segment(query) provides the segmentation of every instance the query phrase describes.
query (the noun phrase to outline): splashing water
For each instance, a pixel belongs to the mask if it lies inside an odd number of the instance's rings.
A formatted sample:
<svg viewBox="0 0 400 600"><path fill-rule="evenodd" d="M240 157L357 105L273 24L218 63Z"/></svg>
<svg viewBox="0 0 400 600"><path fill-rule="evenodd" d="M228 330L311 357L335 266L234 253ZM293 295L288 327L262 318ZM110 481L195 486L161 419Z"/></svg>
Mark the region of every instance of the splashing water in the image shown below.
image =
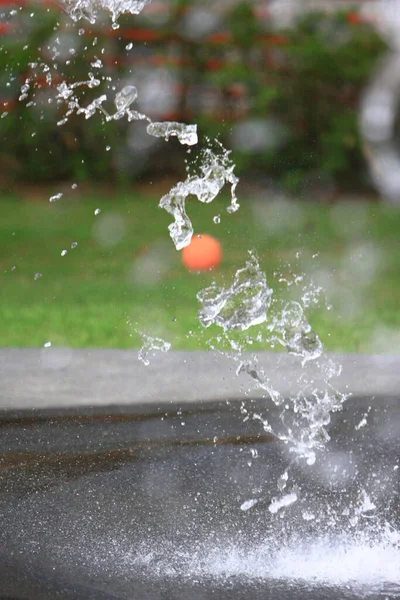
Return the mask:
<svg viewBox="0 0 400 600"><path fill-rule="evenodd" d="M115 99L115 103L118 113L124 113L127 108L136 100L138 95L136 87L130 85L124 87L121 91L116 94Z"/></svg>
<svg viewBox="0 0 400 600"><path fill-rule="evenodd" d="M83 114L87 120L92 117L98 112L104 115L106 122L113 120L119 120L126 117L129 122L146 120L149 124L147 127L147 134L156 137L162 137L167 141L172 137L177 137L181 144L190 146L198 144L197 125L174 122L154 122L146 115L131 108L131 105L137 100L138 94L136 87L132 85L126 86L116 93L114 100L114 104L117 110L112 115L103 105L108 102L108 98L107 94L102 94L91 102L86 106L81 106L81 101L75 91L77 88L82 87L94 88L100 85L100 80L95 78L92 73L88 73L90 79L83 81L72 83L63 82L57 86L57 94L56 99L60 102L65 102L68 109L62 119L58 121L57 125L61 126L67 123L70 116L75 113L78 115Z"/></svg>
<svg viewBox="0 0 400 600"><path fill-rule="evenodd" d="M147 134L154 137L162 137L167 141L172 137L177 137L181 144L191 146L198 144L197 125L174 122L154 122L146 115L130 107L137 100L138 94L135 85L127 85L114 95L115 86L110 76L106 78L111 82L108 88L114 96L113 101L116 111L106 105L110 102L109 94L102 93L84 106L86 88L91 91L101 85L102 78L89 71L86 79L73 82L64 79L56 85L56 94L55 98L57 106L65 104L67 111L57 123L60 127L66 124L72 115L84 115L85 119L89 119L98 113L105 118L105 122L127 118L128 122L144 120L148 122ZM229 156L230 152L217 142L220 151L216 153L209 148L204 150L202 159L201 174L196 176L189 176L185 182L180 182L160 200L160 205L174 216L176 222L170 226L170 233L177 249L181 249L190 242L193 232L192 225L185 211L185 199L191 195L197 196L201 202L210 202L219 194L226 182L230 183L232 200L227 212L233 212L239 208L235 193L238 178L234 174L234 165ZM99 9L105 9L111 13L114 27L119 16L124 13L139 14L150 0L72 0L67 0L66 9L75 21L85 18L94 24ZM52 68L43 61L29 63L33 74L26 78L21 88L20 101L28 100L32 96L29 104L34 103L35 88L41 89L41 78L44 73L49 86L52 81ZM94 69L100 69L104 64L99 58L89 64ZM49 198L51 202L61 199L62 193ZM54 64L54 74L59 78L58 65Z"/></svg>
<svg viewBox="0 0 400 600"><path fill-rule="evenodd" d="M107 120L112 120L110 119L118 120L125 116L127 116L128 121L130 122L134 120L145 120L149 121L150 119L143 114L137 111L130 108L131 104L136 100L138 95L137 90L135 86L130 85L124 87L121 91L116 94L114 101L117 111L111 118L108 114L107 116Z"/></svg>
<svg viewBox="0 0 400 600"><path fill-rule="evenodd" d="M273 514L275 514L280 510L289 506L297 501L298 497L296 492L292 492L285 495L280 498L274 498L267 509Z"/></svg>
<svg viewBox="0 0 400 600"><path fill-rule="evenodd" d="M136 87L132 85L124 87L121 91L116 94L114 101L117 111L112 117L114 120L118 120L126 115L129 121L136 120L141 120L146 119L146 116L130 108L131 104L136 100L138 95ZM108 116L107 119L109 120L112 118Z"/></svg>
<svg viewBox="0 0 400 600"><path fill-rule="evenodd" d="M366 591L368 596L373 590L376 594L387 588L387 598L397 598L400 589L399 554L399 534L386 527L378 534L372 535L361 532L355 535L346 534L299 540L283 544L278 535L260 543L246 543L240 538L225 542L223 548L211 541L196 544L195 549L186 546L177 548L172 542L164 541L159 547L151 540L137 548L121 550L120 569L121 575L127 571L137 570L151 578L178 578L212 581L223 586L234 578L242 582L253 580L272 585L276 582L304 583L309 590L317 586L324 598L323 586L335 586L335 598L343 598L340 588L352 590L363 598ZM297 588L297 597L301 597L302 588ZM295 587L290 596L294 597Z"/></svg>
<svg viewBox="0 0 400 600"><path fill-rule="evenodd" d="M189 145L190 146L198 143L197 129L197 125L187 125L175 122L152 122L147 127L147 134L157 137L163 137L167 142L170 136L176 136L181 144Z"/></svg>
<svg viewBox="0 0 400 600"><path fill-rule="evenodd" d="M68 12L73 20L77 21L83 18L88 20L92 23L95 23L99 9L105 10L111 13L113 22L114 24L122 14L138 14L152 1L150 0L71 0L65 0L65 5Z"/></svg>
<svg viewBox="0 0 400 600"><path fill-rule="evenodd" d="M346 396L335 389L331 380L340 375L340 367L324 355L323 344L307 320L305 310L313 301L313 293L304 294L300 301L277 302L255 255L251 253L244 267L238 270L230 287L222 287L214 284L198 292L197 297L201 305L199 319L204 328L219 327L224 333L215 339L228 343L231 358L237 363L237 374L246 374L253 386L265 392L264 398L280 409L278 420L272 424L264 414L252 413L243 405L244 418L258 420L267 432L273 433L288 446L295 460L305 460L308 465L314 465L318 451L330 439L327 430L332 413L341 409ZM155 563L162 573L185 571L191 575L211 576L224 578L233 576L300 579L349 583L349 560L354 566L352 577L372 584L384 580L398 581L400 577L393 567L398 559L398 541L358 539L353 537L306 542L299 553L299 545L282 547L281 539L265 544L246 545L239 539L226 546L222 556L220 545L197 549L195 553L173 547L165 557L165 548L151 556L147 547L140 551L130 563L127 556L125 564L143 566ZM138 97L138 89L130 84L115 92L117 85L109 85L109 92L91 100L84 106L85 91L99 88L102 79L89 71L85 80L72 83L63 81L56 86L56 103L66 107L66 113L58 123L61 127L72 114L83 115L85 120L98 115L107 122L122 119L147 121L147 135L167 140L175 136L182 145L192 146L198 143L197 126L175 122L152 122L151 118L131 108ZM231 189L231 203L227 210L230 214L240 208L235 194L238 181L229 152L218 141L215 148L208 147L203 150L198 173L189 175L161 198L160 205L175 219L168 229L176 249L180 250L190 243L193 233L193 226L186 212L186 201L191 195L203 203L211 203L228 183ZM243 360L243 348L254 341L281 347L303 368L298 390L287 397L280 390L272 375L261 368L256 355ZM124 13L139 14L151 0L66 0L66 9L74 20L86 19L94 24L99 10L110 11L114 28L118 28L117 19ZM279 517L301 497L296 485L290 485L287 469L277 481L278 496L268 499L268 516ZM142 334L143 343L138 353L139 360L148 367L151 353L168 351L172 345L161 338ZM376 508L365 491L359 509L352 517L356 523L367 512ZM35 83L27 77L21 88L20 102L30 99ZM261 504L262 500L252 497L239 505L241 511L246 512ZM40 63L31 68L43 72L49 85L52 77L48 65ZM303 511L303 521L315 521L315 515L309 511ZM235 340L232 331L247 335L244 343ZM94 72L103 64L98 60L90 65ZM60 192L49 199L55 203L63 196ZM220 215L214 217L214 223L220 223ZM34 280L41 279L41 273L35 273Z"/></svg>
<svg viewBox="0 0 400 600"><path fill-rule="evenodd" d="M292 301L286 304L282 312L274 321L270 329L274 334L271 340L282 344L290 354L301 357L303 366L308 361L317 359L323 353L323 344L317 335L312 329L305 317L303 307L297 302Z"/></svg>
<svg viewBox="0 0 400 600"><path fill-rule="evenodd" d="M330 382L341 369L323 355L323 344L308 322L304 311L312 300L305 293L299 302L293 301L279 306L273 299L273 290L268 286L265 274L261 270L255 255L251 254L244 268L238 270L230 287L224 288L214 284L197 293L200 304L199 320L206 329L214 325L222 328L233 358L238 364L237 373L246 373L256 387L261 389L275 405L281 407L280 426L272 425L261 415L254 415L268 432L273 432L290 446L295 455L306 459L310 465L315 461L315 451L330 438L326 430L332 412L340 409L345 397L334 389ZM101 77L89 71L86 79L74 82L61 81L56 87L56 100L58 104L65 103L67 110L59 125L64 124L72 114L83 115L87 119L99 114L106 122L127 118L128 122L135 120L147 120L146 134L167 140L175 136L182 145L193 146L198 143L197 125L174 122L153 122L149 117L131 108L138 97L138 89L133 85L127 85L116 91L116 85L109 85L110 94L103 93L84 106L85 89L94 90L101 85ZM176 249L180 250L190 243L193 233L193 227L186 211L186 201L191 195L203 203L211 203L226 185L230 184L231 202L227 209L230 214L240 208L235 194L238 181L230 154L219 141L201 151L198 171L177 184L161 198L159 205L175 218L169 226L169 232ZM281 345L289 354L298 359L305 370L300 391L286 399L277 386L259 365L255 354L250 361L242 358L242 345L234 340L230 333L234 331L244 332L257 327L256 340L272 346ZM74 21L84 18L94 23L99 9L110 11L114 25L122 13L139 14L151 0L68 0L67 9ZM168 351L171 345L158 337L143 336L144 342L138 358L147 365L150 351ZM28 99L34 86L34 78L27 77L21 88L21 100ZM44 62L33 66L51 79L51 69ZM319 378L307 374L307 363L316 365ZM92 69L100 69L104 63L98 59L91 64ZM50 197L51 203L61 199L62 193ZM296 492L288 490L287 498ZM219 216L214 219L215 224L221 220ZM100 214L100 209L95 209L95 215Z"/></svg>
<svg viewBox="0 0 400 600"><path fill-rule="evenodd" d="M175 220L169 227L170 235L177 250L181 250L190 243L193 233L193 226L186 212L186 201L189 196L195 196L201 203L209 203L213 201L228 182L231 186L231 203L227 210L234 213L239 207L235 191L239 180L234 173L235 166L230 157L230 152L225 149L222 144L218 143L220 153L216 154L211 148L206 148L203 153L199 175L189 175L185 181L180 182L161 198L159 205L172 215Z"/></svg>
<svg viewBox="0 0 400 600"><path fill-rule="evenodd" d="M254 253L250 253L250 258L244 268L238 270L230 287L222 288L214 284L198 293L197 297L201 305L198 318L205 328L215 324L224 330L224 339L233 352L229 355L238 363L237 374L244 373L250 376L257 388L264 390L275 405L281 407L280 425L273 428L266 418L253 414L253 418L261 421L266 432L272 433L290 445L290 449L296 457L304 458L310 466L315 462L317 449L322 447L330 438L325 427L330 423L331 413L340 410L346 396L333 388L330 380L340 374L341 368L330 359L323 357L323 344L306 319L303 306L298 302L284 303L281 309L274 307L274 314L270 314L271 310L273 290L268 286L265 274L261 271L258 260ZM253 355L251 360L242 360L242 348L254 339L270 345L280 344L292 355L300 361L303 368L312 362L316 367L309 375L305 369L299 391L288 398L281 394L276 383L272 383L269 378L259 366L257 356ZM244 343L239 343L230 337L229 332L234 330L245 331L260 325L253 338L247 337ZM284 499L276 500L278 508L285 505L287 499L295 501L295 493L291 492Z"/></svg>
<svg viewBox="0 0 400 600"><path fill-rule="evenodd" d="M261 271L255 255L251 254L250 259L244 268L237 271L232 286L226 289L214 285L199 292L196 296L202 305L199 315L199 320L205 328L216 323L226 331L238 329L244 331L252 326L262 324L267 319L267 312L271 302L272 290L268 287L265 275Z"/></svg>
<svg viewBox="0 0 400 600"><path fill-rule="evenodd" d="M170 343L158 337L152 337L145 334L141 332L143 343L138 353L138 359L146 366L150 365L149 354L156 352L162 352L164 353L169 351L171 347Z"/></svg>

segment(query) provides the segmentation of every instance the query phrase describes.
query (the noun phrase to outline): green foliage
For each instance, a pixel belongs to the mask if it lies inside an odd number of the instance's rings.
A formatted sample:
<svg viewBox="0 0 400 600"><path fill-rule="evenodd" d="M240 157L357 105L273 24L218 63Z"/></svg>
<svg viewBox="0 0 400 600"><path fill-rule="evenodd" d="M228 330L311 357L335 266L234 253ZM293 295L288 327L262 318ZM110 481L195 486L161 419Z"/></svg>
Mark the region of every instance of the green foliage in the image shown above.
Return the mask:
<svg viewBox="0 0 400 600"><path fill-rule="evenodd" d="M250 3L246 2L242 2L233 7L233 8L228 15L227 21L227 25L232 35L235 44L240 47L249 49L253 47L256 41L257 36L260 32L260 27L252 7Z"/></svg>
<svg viewBox="0 0 400 600"><path fill-rule="evenodd" d="M336 14L314 13L303 16L293 28L266 37L266 43L253 44L251 61L230 66L216 74L210 74L211 80L227 87L241 82L247 87L249 100L248 118L260 117L283 126L288 133L275 148L256 152L236 149L234 156L240 171L248 171L250 164L255 173L265 173L275 178L292 191L297 191L310 173L331 177L338 187L364 185L366 178L366 166L363 158L357 118L357 112L360 96L373 71L376 62L385 50L385 44L369 24L351 21L352 13L341 13ZM242 24L245 29L245 11L242 12ZM240 75L245 70L246 76Z"/></svg>
<svg viewBox="0 0 400 600"><path fill-rule="evenodd" d="M198 0L173 0L169 17L154 33L160 35L158 40L134 43L134 61L125 47L130 40L123 32L142 27L156 29L146 16L120 18L120 30L112 32L107 19L92 28L85 26L83 35L78 35L78 28L57 10L37 5L20 9L11 33L2 36L0 58L0 96L4 117L0 119L0 179L39 181L69 179L117 180L122 177L133 179L139 171L121 172L117 158L126 151L127 121L107 121L99 110L90 120L73 113L64 125L56 126L68 109L67 102L56 100L57 86L63 81L87 81L91 70L101 83L96 87L78 86L75 91L81 105L85 106L103 94L107 94L109 104L103 107L113 112L112 100L117 90L127 83L136 83L136 68L153 60L167 68L181 83L176 119L198 123L200 133L213 138L217 136L228 146L232 145L232 131L243 118L266 123L272 131L280 131L282 135L272 136L263 147L235 147L233 155L239 171L273 178L292 191L298 190L311 175L331 178L337 186L364 185L366 173L357 121L359 98L385 45L371 25L364 23L353 13L307 13L291 29L276 31L258 19L251 2L240 2L226 14L214 36L189 37L183 33L182 24L186 12L199 6ZM76 51L63 59L57 57L58 40L69 37ZM162 159L165 168L176 169L175 149ZM21 87L27 79L30 85L26 98L19 102ZM100 57L105 64L100 71L91 65ZM51 77L50 83L43 82L46 76ZM214 99L210 104L208 94L212 94Z"/></svg>

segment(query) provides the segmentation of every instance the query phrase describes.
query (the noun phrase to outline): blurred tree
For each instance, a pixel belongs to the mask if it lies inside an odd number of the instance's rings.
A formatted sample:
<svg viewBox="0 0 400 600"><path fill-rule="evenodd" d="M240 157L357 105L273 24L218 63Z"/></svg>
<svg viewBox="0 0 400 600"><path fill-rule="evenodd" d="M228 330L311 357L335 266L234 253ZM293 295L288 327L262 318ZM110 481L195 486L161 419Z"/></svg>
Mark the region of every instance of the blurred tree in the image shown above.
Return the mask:
<svg viewBox="0 0 400 600"><path fill-rule="evenodd" d="M213 138L218 136L229 146L233 145L239 171L272 178L292 191L300 189L312 177L328 178L340 186L365 185L367 178L357 123L357 112L360 95L385 45L371 25L363 22L355 11L304 14L291 29L273 30L271 24L259 20L252 2L239 2L218 18L211 18L210 7L195 0L172 0L164 17L157 21L145 12L137 17L122 16L118 30L111 30L109 19L99 19L96 25L83 24L80 30L56 9L38 5L22 8L10 20L9 34L4 30L2 38L0 91L3 111L0 121L0 177L6 181L21 179L36 181L65 179L128 180L149 169L149 161L136 161L137 168L127 169L129 161L121 158L131 153L126 143L133 130L124 120L106 120L100 109L88 120L74 109L64 123L71 98L61 99L58 88L64 81L87 82L92 76L97 85L79 85L73 90L81 106L86 106L104 93L108 98L103 107L112 113L115 94L124 84L134 84L156 68L171 74L172 83L164 95L175 94L176 98L167 112L156 118L198 122L200 132ZM166 153L161 143L164 165L174 170L177 162L173 149ZM154 160L154 168L159 169L160 161Z"/></svg>

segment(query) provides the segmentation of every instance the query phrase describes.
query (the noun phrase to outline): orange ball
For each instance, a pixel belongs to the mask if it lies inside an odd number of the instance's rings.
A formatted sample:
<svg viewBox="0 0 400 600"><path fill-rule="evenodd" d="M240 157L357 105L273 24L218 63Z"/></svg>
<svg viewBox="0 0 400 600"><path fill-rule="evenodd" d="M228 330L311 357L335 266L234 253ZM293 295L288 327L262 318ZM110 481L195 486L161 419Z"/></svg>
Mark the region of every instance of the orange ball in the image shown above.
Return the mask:
<svg viewBox="0 0 400 600"><path fill-rule="evenodd" d="M206 234L198 234L193 236L189 245L182 250L182 260L189 271L206 271L217 267L220 265L222 258L222 247L219 241L210 235Z"/></svg>

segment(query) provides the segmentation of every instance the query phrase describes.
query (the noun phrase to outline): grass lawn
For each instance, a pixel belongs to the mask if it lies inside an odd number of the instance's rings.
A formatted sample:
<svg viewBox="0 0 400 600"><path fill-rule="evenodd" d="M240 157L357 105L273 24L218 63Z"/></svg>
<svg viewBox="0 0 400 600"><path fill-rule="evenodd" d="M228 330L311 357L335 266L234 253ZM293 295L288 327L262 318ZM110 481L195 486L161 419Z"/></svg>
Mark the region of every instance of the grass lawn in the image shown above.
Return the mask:
<svg viewBox="0 0 400 600"><path fill-rule="evenodd" d="M307 312L310 321L328 349L337 351L398 352L400 341L400 209L376 204L338 204L334 206L241 198L241 209L234 215L226 214L227 198L222 198L207 206L193 200L187 207L196 232L207 232L218 237L224 246L224 261L218 272L199 275L185 270L168 234L169 215L158 207L158 197L141 196L132 192L112 198L86 197L74 200L72 191L57 202L31 202L13 197L0 199L1 220L0 255L2 276L0 342L2 346L42 346L49 341L54 345L77 347L105 347L136 348L142 344L138 331L170 341L174 349L205 349L210 336L217 331L204 330L197 319L198 305L195 293L215 280L228 285L237 269L245 265L248 250L255 249L276 298L289 297L299 300L312 281L323 286L331 310L327 310L323 296L320 306ZM302 282L292 284L296 275L305 276ZM221 223L215 224L212 217L221 214Z"/></svg>

